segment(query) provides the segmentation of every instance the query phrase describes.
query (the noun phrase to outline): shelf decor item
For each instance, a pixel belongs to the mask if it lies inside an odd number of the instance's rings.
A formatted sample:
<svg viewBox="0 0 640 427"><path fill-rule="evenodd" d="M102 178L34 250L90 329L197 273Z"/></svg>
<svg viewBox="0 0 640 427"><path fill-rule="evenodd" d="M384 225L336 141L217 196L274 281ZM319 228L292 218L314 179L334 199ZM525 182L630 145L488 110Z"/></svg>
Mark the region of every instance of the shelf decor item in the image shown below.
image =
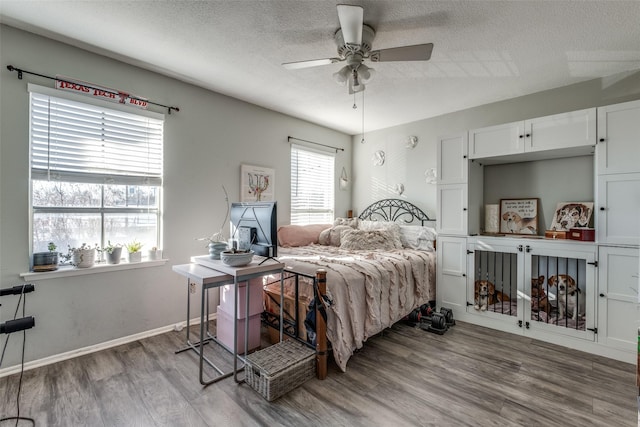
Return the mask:
<svg viewBox="0 0 640 427"><path fill-rule="evenodd" d="M557 204L554 214L550 230L569 231L573 228L581 228L588 227L590 223L593 211L593 202L561 202Z"/></svg>
<svg viewBox="0 0 640 427"><path fill-rule="evenodd" d="M497 204L486 204L485 207L485 233L493 234L497 234L499 232L500 220L500 216L499 212L500 206Z"/></svg>
<svg viewBox="0 0 640 427"><path fill-rule="evenodd" d="M254 252L250 250L231 250L229 251L222 251L220 254L220 258L224 264L235 267L243 266L249 264L253 258Z"/></svg>
<svg viewBox="0 0 640 427"><path fill-rule="evenodd" d="M71 263L74 267L81 268L88 268L93 266L95 262L95 256L96 250L98 246L91 247L84 242L80 247L77 248L69 247L67 254L61 254L62 258L66 261Z"/></svg>
<svg viewBox="0 0 640 427"><path fill-rule="evenodd" d="M121 260L122 252L122 244L112 244L109 240L107 246L103 247L100 251L106 255L106 260L107 264L119 264Z"/></svg>
<svg viewBox="0 0 640 427"><path fill-rule="evenodd" d="M501 199L500 204L500 233L522 235L538 235L538 198L529 198L527 199Z"/></svg>

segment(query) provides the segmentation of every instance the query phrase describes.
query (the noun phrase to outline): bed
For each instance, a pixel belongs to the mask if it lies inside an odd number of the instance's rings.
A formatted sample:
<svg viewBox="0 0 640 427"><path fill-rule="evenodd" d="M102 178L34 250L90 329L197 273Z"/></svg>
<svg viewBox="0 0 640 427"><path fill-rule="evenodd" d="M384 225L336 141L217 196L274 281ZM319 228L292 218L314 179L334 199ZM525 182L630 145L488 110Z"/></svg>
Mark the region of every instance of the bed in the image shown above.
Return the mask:
<svg viewBox="0 0 640 427"><path fill-rule="evenodd" d="M279 229L278 259L285 264L285 296L298 302L289 315L290 335L300 338L300 321L305 312L299 313L299 307L305 307L314 297L314 279L319 268L326 271L326 333L337 366L344 372L351 356L368 339L394 324L420 305L435 303L435 229L424 225L430 218L416 206L403 200L385 199L370 205L358 218L339 218L332 224L308 226L284 226Z"/></svg>

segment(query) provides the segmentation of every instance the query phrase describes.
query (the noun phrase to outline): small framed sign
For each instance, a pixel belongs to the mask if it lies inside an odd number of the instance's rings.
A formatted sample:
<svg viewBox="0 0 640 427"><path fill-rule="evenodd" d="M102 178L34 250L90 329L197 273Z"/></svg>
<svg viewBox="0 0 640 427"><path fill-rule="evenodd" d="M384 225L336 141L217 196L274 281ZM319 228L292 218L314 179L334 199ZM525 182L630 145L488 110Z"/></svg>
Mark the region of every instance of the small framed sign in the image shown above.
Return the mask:
<svg viewBox="0 0 640 427"><path fill-rule="evenodd" d="M509 234L538 235L538 198L530 198L528 199L501 199L500 204L500 233Z"/></svg>

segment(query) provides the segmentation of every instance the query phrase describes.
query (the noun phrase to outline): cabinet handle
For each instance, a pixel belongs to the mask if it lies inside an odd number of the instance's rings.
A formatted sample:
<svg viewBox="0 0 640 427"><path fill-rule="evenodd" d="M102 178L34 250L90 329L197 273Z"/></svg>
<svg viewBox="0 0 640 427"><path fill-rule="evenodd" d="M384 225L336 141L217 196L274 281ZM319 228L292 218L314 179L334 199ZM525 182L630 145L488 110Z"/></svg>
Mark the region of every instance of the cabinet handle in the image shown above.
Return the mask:
<svg viewBox="0 0 640 427"><path fill-rule="evenodd" d="M605 211L605 207L601 206L600 209L600 211Z"/></svg>
<svg viewBox="0 0 640 427"><path fill-rule="evenodd" d="M466 277L466 274L464 273L462 273L462 277Z"/></svg>
<svg viewBox="0 0 640 427"><path fill-rule="evenodd" d="M600 297L604 297L607 296L603 293L600 293L599 295Z"/></svg>
<svg viewBox="0 0 640 427"><path fill-rule="evenodd" d="M524 138L524 135L519 135L519 137L520 139Z"/></svg>
<svg viewBox="0 0 640 427"><path fill-rule="evenodd" d="M463 155L463 158L466 159L467 157L467 155Z"/></svg>
<svg viewBox="0 0 640 427"><path fill-rule="evenodd" d="M600 137L599 142L604 142L605 140L605 138L601 138Z"/></svg>
<svg viewBox="0 0 640 427"><path fill-rule="evenodd" d="M528 139L531 135L530 134L526 134L526 136Z"/></svg>
<svg viewBox="0 0 640 427"><path fill-rule="evenodd" d="M467 208L463 208L463 211L467 211Z"/></svg>

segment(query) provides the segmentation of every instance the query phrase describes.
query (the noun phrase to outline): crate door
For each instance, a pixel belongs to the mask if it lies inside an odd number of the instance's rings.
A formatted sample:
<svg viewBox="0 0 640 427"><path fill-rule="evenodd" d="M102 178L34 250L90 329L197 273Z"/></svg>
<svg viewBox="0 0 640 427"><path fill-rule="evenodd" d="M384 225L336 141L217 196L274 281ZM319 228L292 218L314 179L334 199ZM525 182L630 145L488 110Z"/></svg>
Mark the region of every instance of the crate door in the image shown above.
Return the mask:
<svg viewBox="0 0 640 427"><path fill-rule="evenodd" d="M595 309L594 305L595 279L594 253L562 250L543 250L530 248L525 259L525 289L524 296L527 301L524 305L525 330L551 332L555 334L562 334L593 341L595 337L594 329L595 325Z"/></svg>
<svg viewBox="0 0 640 427"><path fill-rule="evenodd" d="M518 292L522 275L522 257L515 246L501 246L479 243L470 247L470 256L469 275L468 292L469 298L467 312L484 316L497 320L508 321L511 326L518 324L522 307L519 303Z"/></svg>

